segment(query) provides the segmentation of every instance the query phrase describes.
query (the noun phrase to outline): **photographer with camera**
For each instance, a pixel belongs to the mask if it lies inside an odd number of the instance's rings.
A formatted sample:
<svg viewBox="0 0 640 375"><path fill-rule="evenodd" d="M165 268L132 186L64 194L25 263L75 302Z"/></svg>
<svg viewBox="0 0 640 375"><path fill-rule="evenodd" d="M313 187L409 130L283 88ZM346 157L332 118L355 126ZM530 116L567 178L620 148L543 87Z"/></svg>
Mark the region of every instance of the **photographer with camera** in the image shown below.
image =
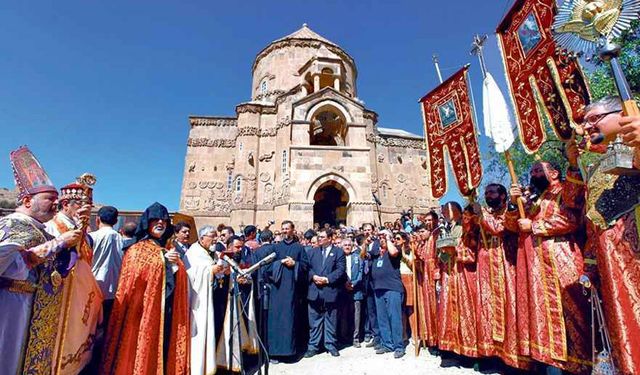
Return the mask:
<svg viewBox="0 0 640 375"><path fill-rule="evenodd" d="M371 274L374 288L377 319L381 339L380 348L376 350L376 354L394 352L394 358L402 358L406 352L403 339L402 306L404 295L404 288L400 274L401 252L394 244L392 233L386 230L380 232L378 246L374 246L369 253L372 265Z"/></svg>

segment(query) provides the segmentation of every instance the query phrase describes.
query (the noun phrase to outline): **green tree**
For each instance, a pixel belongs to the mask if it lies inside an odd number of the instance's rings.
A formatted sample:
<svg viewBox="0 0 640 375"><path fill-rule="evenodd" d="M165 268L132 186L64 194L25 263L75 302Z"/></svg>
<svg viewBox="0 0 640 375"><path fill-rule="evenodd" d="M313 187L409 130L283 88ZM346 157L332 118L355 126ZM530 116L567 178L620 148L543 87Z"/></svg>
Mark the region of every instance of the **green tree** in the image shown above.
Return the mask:
<svg viewBox="0 0 640 375"><path fill-rule="evenodd" d="M634 94L636 100L640 99L640 65L638 62L640 55L640 22L634 21L631 29L615 41L621 48L621 52L619 60L629 84L631 90ZM594 67L587 74L588 79L593 100L597 100L608 95L617 95L617 91L615 85L611 72L609 64L596 57L592 62Z"/></svg>

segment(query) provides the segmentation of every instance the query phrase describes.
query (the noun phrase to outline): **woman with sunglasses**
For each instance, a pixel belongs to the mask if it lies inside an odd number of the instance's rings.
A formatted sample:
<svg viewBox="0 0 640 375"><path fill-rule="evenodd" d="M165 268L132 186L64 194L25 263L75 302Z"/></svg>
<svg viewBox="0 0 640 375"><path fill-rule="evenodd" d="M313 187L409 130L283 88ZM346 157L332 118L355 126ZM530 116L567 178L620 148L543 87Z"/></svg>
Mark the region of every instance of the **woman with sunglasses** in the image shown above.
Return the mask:
<svg viewBox="0 0 640 375"><path fill-rule="evenodd" d="M398 232L394 237L394 243L401 253L401 259L400 270L401 278L405 291L405 302L403 308L403 323L404 327L403 332L407 338L411 338L415 346L419 337L419 327L417 315L413 315L420 308L416 309L416 304L414 300L414 269L415 249L418 247L414 240L406 232ZM417 303L420 304L420 298Z"/></svg>

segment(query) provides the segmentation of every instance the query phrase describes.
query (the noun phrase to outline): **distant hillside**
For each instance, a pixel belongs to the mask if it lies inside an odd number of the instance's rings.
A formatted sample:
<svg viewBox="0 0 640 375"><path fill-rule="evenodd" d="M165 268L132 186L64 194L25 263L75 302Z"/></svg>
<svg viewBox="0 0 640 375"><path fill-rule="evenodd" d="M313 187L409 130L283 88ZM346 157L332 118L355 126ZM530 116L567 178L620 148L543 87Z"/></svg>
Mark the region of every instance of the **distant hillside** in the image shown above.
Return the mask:
<svg viewBox="0 0 640 375"><path fill-rule="evenodd" d="M0 188L0 208L7 208L11 209L16 207L16 202L18 194L17 190L15 189L11 190L6 188Z"/></svg>

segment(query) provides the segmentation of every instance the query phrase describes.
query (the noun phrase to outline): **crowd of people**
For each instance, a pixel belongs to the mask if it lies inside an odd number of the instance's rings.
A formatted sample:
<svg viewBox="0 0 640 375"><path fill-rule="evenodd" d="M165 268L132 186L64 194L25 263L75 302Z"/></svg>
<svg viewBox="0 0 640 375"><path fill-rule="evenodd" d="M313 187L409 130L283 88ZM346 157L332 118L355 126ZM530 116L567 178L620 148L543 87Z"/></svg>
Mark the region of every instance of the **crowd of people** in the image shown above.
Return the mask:
<svg viewBox="0 0 640 375"><path fill-rule="evenodd" d="M103 206L97 212L96 231L89 231L92 190L86 183L72 183L57 190L32 154L24 147L12 152L11 159L20 196L16 212L0 219L0 360L6 373L209 374L219 369L238 372L251 363L305 360L324 351L337 358L346 345L397 358L405 356L406 348L426 348L435 355L464 357L480 365L499 362L508 370L579 374L616 369L623 374L640 374L640 267L637 205L617 216L611 212L624 192L630 193L632 179L624 189L605 197L610 205L598 206L581 175L576 146L567 146L568 170L562 171L548 161L537 161L531 168L528 188L491 183L484 189L484 204L447 202L439 210L421 214L406 213L394 223L299 229L289 220L260 227L250 225L235 229L225 224L195 228L184 222L173 223L166 208L157 202L147 208L136 223L127 223L115 231L119 213L115 207ZM592 132L596 125L620 120L620 102L608 99L587 107L585 130ZM197 230L197 241L190 243L191 233Z"/></svg>

